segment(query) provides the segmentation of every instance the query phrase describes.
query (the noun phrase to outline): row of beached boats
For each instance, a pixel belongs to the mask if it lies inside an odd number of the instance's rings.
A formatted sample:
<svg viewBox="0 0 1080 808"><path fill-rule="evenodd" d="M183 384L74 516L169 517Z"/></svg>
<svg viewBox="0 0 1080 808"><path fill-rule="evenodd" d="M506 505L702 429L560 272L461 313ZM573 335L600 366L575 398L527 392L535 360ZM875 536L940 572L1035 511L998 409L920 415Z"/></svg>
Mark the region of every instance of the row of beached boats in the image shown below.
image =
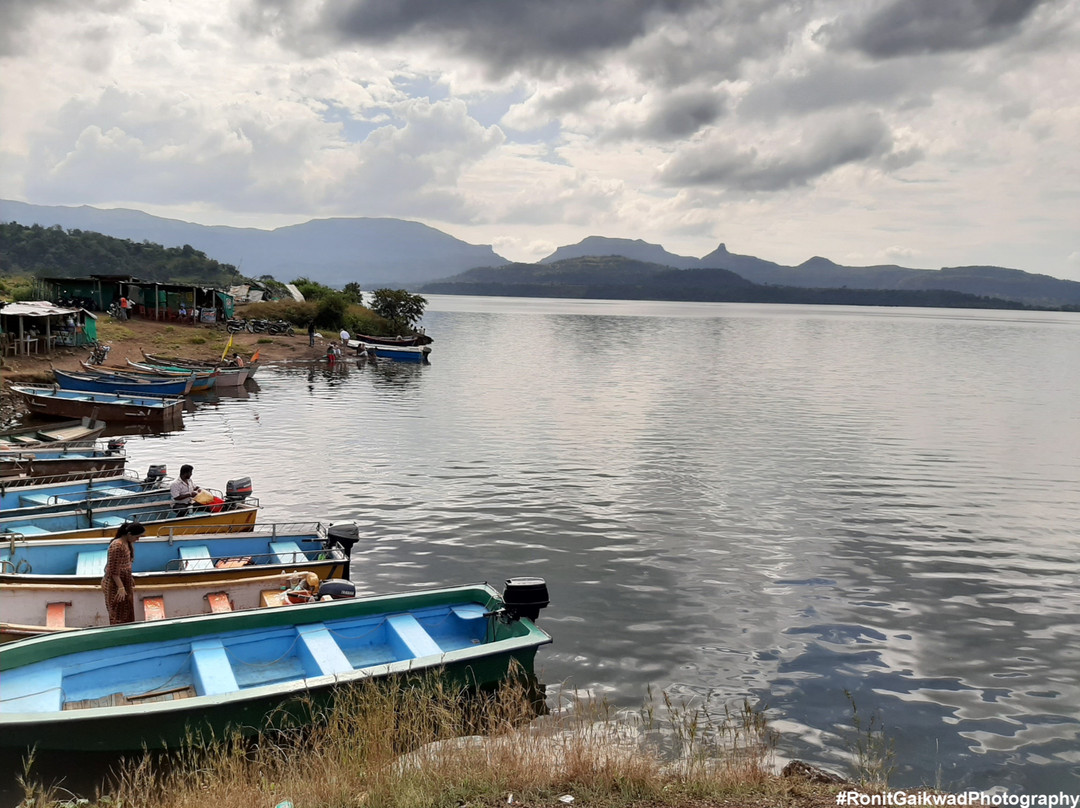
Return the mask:
<svg viewBox="0 0 1080 808"><path fill-rule="evenodd" d="M531 676L536 650L552 639L533 623L548 600L546 584L537 578L510 579L501 593L484 583L359 598L350 577L351 550L360 538L355 523L261 523L249 478L228 480L223 491L206 490L192 509L181 514L172 503L166 466L158 463L141 476L125 468L42 477L23 474L0 478L0 747L81 750L131 750L179 746L232 731L252 733L267 727L272 717L295 719L297 702L309 708L330 701L341 686L432 671L465 688L494 687L512 672ZM134 546L135 623L111 626L101 586L110 540L121 524L140 521L147 531ZM75 421L49 429L24 428L0 436L0 447L43 453L93 444L100 431L94 421ZM113 447L114 457L127 461L122 447Z"/></svg>
<svg viewBox="0 0 1080 808"><path fill-rule="evenodd" d="M69 418L94 417L111 422L134 423L171 423L181 418L182 396L211 389L238 389L259 370L258 352L249 363L236 356L228 361L214 362L150 354L143 351L144 361L126 360L126 366L109 366L81 362L82 371L76 372L53 369L55 383L51 385L12 385L11 390L23 399L29 411L43 416Z"/></svg>

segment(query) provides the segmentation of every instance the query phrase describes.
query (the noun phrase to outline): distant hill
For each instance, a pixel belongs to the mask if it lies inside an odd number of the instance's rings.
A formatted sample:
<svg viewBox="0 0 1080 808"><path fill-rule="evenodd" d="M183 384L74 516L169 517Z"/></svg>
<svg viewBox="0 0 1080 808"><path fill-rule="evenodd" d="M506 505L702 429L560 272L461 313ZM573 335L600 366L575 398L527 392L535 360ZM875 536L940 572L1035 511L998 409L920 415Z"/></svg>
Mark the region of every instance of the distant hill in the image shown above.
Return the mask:
<svg viewBox="0 0 1080 808"><path fill-rule="evenodd" d="M257 278L266 274L285 281L300 277L339 287L352 280L369 289L381 286L431 290L446 283L473 283L454 276L475 268L511 268L510 263L487 245L471 245L421 223L387 218L348 218L320 219L272 230L201 225L152 216L135 210L105 210L89 207L51 207L0 200L0 221L92 231L136 242L147 241L167 247L191 246L215 260L236 266L242 275ZM589 257L617 256L630 261L684 271L707 269L725 270L755 284L814 289L895 290L909 292L948 291L984 297L1003 297L1035 306L1080 306L1080 282L993 266L922 269L888 265L861 267L842 266L824 257L814 257L795 267L729 252L723 244L701 258L678 255L643 240L591 236L576 244L560 247L536 265L513 264L513 273L525 287L556 295L558 291L536 274L527 280L522 266L544 267ZM688 295L685 285L693 279L706 285L701 294L718 294L711 286L720 275L669 276ZM657 299L668 299L655 277L638 287L656 289ZM626 293L626 284L616 278L612 286ZM568 279L566 286L580 285Z"/></svg>
<svg viewBox="0 0 1080 808"><path fill-rule="evenodd" d="M447 279L427 284L420 289L424 293L596 299L633 299L771 303L1021 309L1027 307L1020 302L939 289L898 289L808 288L755 283L731 271L715 268L674 269L665 265L634 260L618 256L586 256L539 264L513 264L496 268L476 268Z"/></svg>
<svg viewBox="0 0 1080 808"><path fill-rule="evenodd" d="M489 246L470 245L421 223L395 219L366 218L322 219L272 230L202 225L157 217L131 209L104 210L86 206L72 207L37 206L13 201L0 201L0 220L27 225L60 226L66 229L87 230L137 242L148 241L170 247L188 245L222 262L235 265L244 276L257 278L269 274L282 281L303 277L336 287L355 280L367 289L382 286L409 289L429 280L478 266L495 266L508 263Z"/></svg>
<svg viewBox="0 0 1080 808"><path fill-rule="evenodd" d="M972 267L947 267L939 270L906 268L895 265L856 267L843 266L823 257L814 257L794 268L754 257L731 254L724 244L700 259L667 253L661 247L638 240L614 239L592 236L575 245L560 248L540 263L585 256L618 255L634 260L662 263L680 269L715 268L731 271L755 283L807 288L842 288L876 290L943 290L975 295L1007 298L1036 306L1080 305L1080 283L1014 269L988 266Z"/></svg>

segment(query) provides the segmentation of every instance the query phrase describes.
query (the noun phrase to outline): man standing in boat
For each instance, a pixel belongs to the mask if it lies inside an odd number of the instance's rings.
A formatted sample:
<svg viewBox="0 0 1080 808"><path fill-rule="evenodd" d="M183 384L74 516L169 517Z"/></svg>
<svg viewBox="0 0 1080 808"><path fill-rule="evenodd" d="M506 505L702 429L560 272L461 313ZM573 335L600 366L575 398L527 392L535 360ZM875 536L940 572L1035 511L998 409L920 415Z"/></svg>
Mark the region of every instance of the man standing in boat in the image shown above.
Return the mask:
<svg viewBox="0 0 1080 808"><path fill-rule="evenodd" d="M170 491L177 516L186 516L195 497L202 489L191 481L193 468L189 463L181 466L179 477L171 484Z"/></svg>

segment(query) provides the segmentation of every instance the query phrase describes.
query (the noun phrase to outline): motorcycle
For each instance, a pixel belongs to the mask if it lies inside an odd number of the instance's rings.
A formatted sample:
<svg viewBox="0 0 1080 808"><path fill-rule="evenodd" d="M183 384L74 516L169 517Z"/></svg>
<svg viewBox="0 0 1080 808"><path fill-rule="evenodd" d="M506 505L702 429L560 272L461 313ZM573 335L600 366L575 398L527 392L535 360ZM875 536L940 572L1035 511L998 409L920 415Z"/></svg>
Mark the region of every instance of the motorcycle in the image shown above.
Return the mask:
<svg viewBox="0 0 1080 808"><path fill-rule="evenodd" d="M252 325L245 318L230 318L226 324L226 329L231 335L245 330L251 333L252 329Z"/></svg>

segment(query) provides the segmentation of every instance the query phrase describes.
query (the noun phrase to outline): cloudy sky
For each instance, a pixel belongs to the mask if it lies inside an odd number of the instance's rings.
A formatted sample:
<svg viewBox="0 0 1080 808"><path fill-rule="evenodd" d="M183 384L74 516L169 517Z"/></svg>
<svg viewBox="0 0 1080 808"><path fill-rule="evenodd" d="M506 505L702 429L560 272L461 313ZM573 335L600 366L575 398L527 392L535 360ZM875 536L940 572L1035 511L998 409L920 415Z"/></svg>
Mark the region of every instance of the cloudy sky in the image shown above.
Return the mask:
<svg viewBox="0 0 1080 808"><path fill-rule="evenodd" d="M396 217L421 221L472 243L487 243L512 260L535 260L590 235L643 239L684 255L702 256L724 241L730 250L793 265L819 254L845 264L897 263L908 266L996 264L1080 280L1080 0L174 0L0 0L0 197L38 204L125 207L206 224L270 227L330 216Z"/></svg>

